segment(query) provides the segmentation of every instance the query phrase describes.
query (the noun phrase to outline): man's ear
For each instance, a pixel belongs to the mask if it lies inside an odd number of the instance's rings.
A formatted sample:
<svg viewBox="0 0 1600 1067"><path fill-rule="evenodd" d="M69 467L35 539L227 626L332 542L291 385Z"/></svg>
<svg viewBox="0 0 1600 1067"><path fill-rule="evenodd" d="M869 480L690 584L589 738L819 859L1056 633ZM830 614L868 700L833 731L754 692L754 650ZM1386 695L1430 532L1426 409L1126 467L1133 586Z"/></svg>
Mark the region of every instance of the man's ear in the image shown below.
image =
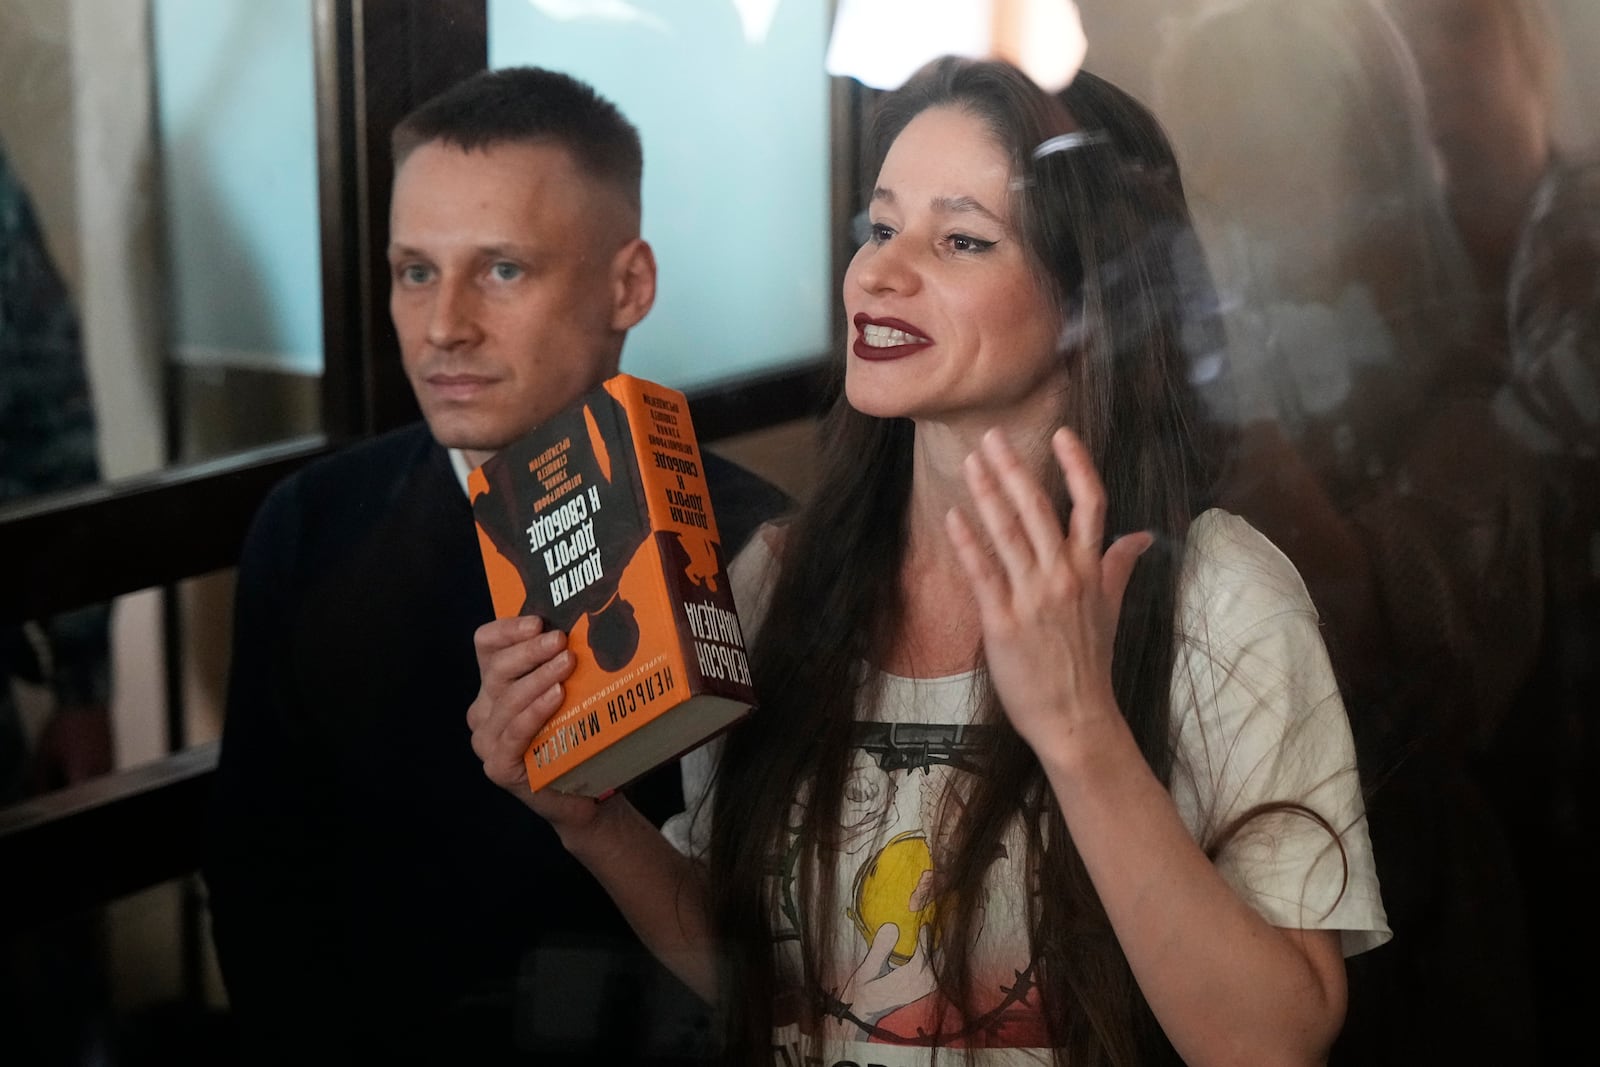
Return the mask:
<svg viewBox="0 0 1600 1067"><path fill-rule="evenodd" d="M656 264L652 248L641 238L634 238L620 248L613 259L611 277L613 292L613 305L611 329L625 332L642 320L653 305L656 291Z"/></svg>

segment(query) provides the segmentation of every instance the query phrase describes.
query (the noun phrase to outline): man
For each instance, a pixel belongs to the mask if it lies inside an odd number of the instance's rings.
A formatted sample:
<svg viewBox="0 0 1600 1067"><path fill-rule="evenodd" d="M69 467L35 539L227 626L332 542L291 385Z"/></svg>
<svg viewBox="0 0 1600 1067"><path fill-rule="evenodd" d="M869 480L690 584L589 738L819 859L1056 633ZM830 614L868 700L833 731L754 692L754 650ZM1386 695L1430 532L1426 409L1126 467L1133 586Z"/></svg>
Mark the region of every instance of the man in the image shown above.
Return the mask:
<svg viewBox="0 0 1600 1067"><path fill-rule="evenodd" d="M0 146L0 504L99 482L97 418L92 405L78 313L43 238L30 196ZM109 604L96 604L25 624L0 622L0 806L105 773L111 769ZM31 745L11 689L14 678L49 686L53 702L50 717Z"/></svg>
<svg viewBox="0 0 1600 1067"><path fill-rule="evenodd" d="M392 311L407 374L426 420L311 465L276 489L260 512L241 557L233 672L218 782L214 844L206 867L219 956L247 1058L264 1062L521 1062L635 1062L643 1053L693 1044L691 1002L639 948L605 895L564 851L549 827L485 778L471 747L464 715L479 686L472 634L493 616L464 484L465 472L617 370L625 334L652 306L656 264L640 233L638 133L589 87L551 71L524 69L480 73L419 108L393 132L397 168L391 218ZM772 486L708 455L714 500L729 551L786 501ZM634 798L661 819L677 806L675 767L646 780Z"/></svg>
<svg viewBox="0 0 1600 1067"><path fill-rule="evenodd" d="M0 505L100 481L96 415L92 404L79 315L48 249L28 192L0 146ZM110 605L101 603L26 622L0 619L0 807L109 772L112 762L110 715ZM103 931L99 916L84 914L44 931L28 923L0 932L0 1028L8 1054L20 1062L71 1062L93 1055L91 1035L105 1024ZM42 726L30 730L13 685L18 680L48 687L50 703ZM0 878L27 878L28 871L6 871Z"/></svg>

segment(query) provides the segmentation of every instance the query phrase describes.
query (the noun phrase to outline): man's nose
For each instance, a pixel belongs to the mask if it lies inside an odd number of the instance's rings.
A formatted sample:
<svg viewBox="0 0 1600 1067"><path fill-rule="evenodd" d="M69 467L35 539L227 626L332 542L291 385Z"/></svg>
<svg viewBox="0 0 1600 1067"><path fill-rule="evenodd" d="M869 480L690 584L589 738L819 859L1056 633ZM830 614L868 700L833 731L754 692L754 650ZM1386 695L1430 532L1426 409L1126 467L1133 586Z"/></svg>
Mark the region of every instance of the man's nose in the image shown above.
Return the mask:
<svg viewBox="0 0 1600 1067"><path fill-rule="evenodd" d="M428 323L428 341L434 347L444 349L452 348L471 343L478 339L480 331L478 320L478 300L471 286L462 282L444 281L436 288Z"/></svg>

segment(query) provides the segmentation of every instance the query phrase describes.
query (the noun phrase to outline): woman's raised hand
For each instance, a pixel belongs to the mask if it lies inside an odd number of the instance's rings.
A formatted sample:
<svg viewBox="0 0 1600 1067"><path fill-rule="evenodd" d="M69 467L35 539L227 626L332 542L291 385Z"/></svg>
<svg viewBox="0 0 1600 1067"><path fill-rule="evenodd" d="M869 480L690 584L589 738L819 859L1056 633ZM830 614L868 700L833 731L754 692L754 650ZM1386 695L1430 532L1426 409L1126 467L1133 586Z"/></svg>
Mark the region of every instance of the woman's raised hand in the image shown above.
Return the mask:
<svg viewBox="0 0 1600 1067"><path fill-rule="evenodd" d="M565 633L547 629L538 617L515 617L488 622L476 631L474 641L480 673L480 692L466 713L474 751L483 762L486 775L552 823L561 835L591 824L599 805L589 798L556 792L548 787L536 793L529 786L523 758L536 733L561 708L565 682L574 667L573 653L567 649Z"/></svg>
<svg viewBox="0 0 1600 1067"><path fill-rule="evenodd" d="M1123 595L1137 559L1154 540L1148 532L1131 533L1101 551L1106 504L1104 487L1082 442L1065 427L1054 433L1051 443L1073 504L1064 534L1049 498L1000 430L990 430L966 461L964 475L991 552L957 508L947 514L947 531L972 585L980 613L986 661L997 694L1013 726L1043 760L1071 744L1076 727L1093 721L1084 717L1117 713L1111 675L1112 652Z"/></svg>

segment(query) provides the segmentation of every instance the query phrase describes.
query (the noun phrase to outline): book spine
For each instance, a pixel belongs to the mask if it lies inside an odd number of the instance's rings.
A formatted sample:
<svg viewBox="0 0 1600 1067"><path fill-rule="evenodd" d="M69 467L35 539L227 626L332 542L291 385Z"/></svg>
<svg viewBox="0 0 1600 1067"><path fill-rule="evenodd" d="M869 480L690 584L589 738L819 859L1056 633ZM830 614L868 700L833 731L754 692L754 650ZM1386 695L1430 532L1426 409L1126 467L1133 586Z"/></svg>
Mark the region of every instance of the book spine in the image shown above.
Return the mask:
<svg viewBox="0 0 1600 1067"><path fill-rule="evenodd" d="M644 385L643 381L624 374L619 374L608 380L602 387L617 402L614 411L617 420L625 424L628 432L625 436L618 428L611 433L611 440L630 440L633 446L629 454L613 457L613 463L625 469L639 523L649 536L655 532L655 526L647 495L640 443L647 433L649 420L643 413L639 397L633 388L634 383Z"/></svg>
<svg viewBox="0 0 1600 1067"><path fill-rule="evenodd" d="M635 420L634 441L642 487L652 529L700 537L719 544L720 538L710 504L698 444L689 415L687 401L681 392L623 374L616 380L629 397L625 404Z"/></svg>
<svg viewBox="0 0 1600 1067"><path fill-rule="evenodd" d="M754 699L742 635L729 586L703 462L685 398L680 392L633 378L624 384L637 397L625 405L635 421L633 435L643 496L650 513L650 524L661 554L666 594L674 620L683 672L692 692L705 692L753 703Z"/></svg>

